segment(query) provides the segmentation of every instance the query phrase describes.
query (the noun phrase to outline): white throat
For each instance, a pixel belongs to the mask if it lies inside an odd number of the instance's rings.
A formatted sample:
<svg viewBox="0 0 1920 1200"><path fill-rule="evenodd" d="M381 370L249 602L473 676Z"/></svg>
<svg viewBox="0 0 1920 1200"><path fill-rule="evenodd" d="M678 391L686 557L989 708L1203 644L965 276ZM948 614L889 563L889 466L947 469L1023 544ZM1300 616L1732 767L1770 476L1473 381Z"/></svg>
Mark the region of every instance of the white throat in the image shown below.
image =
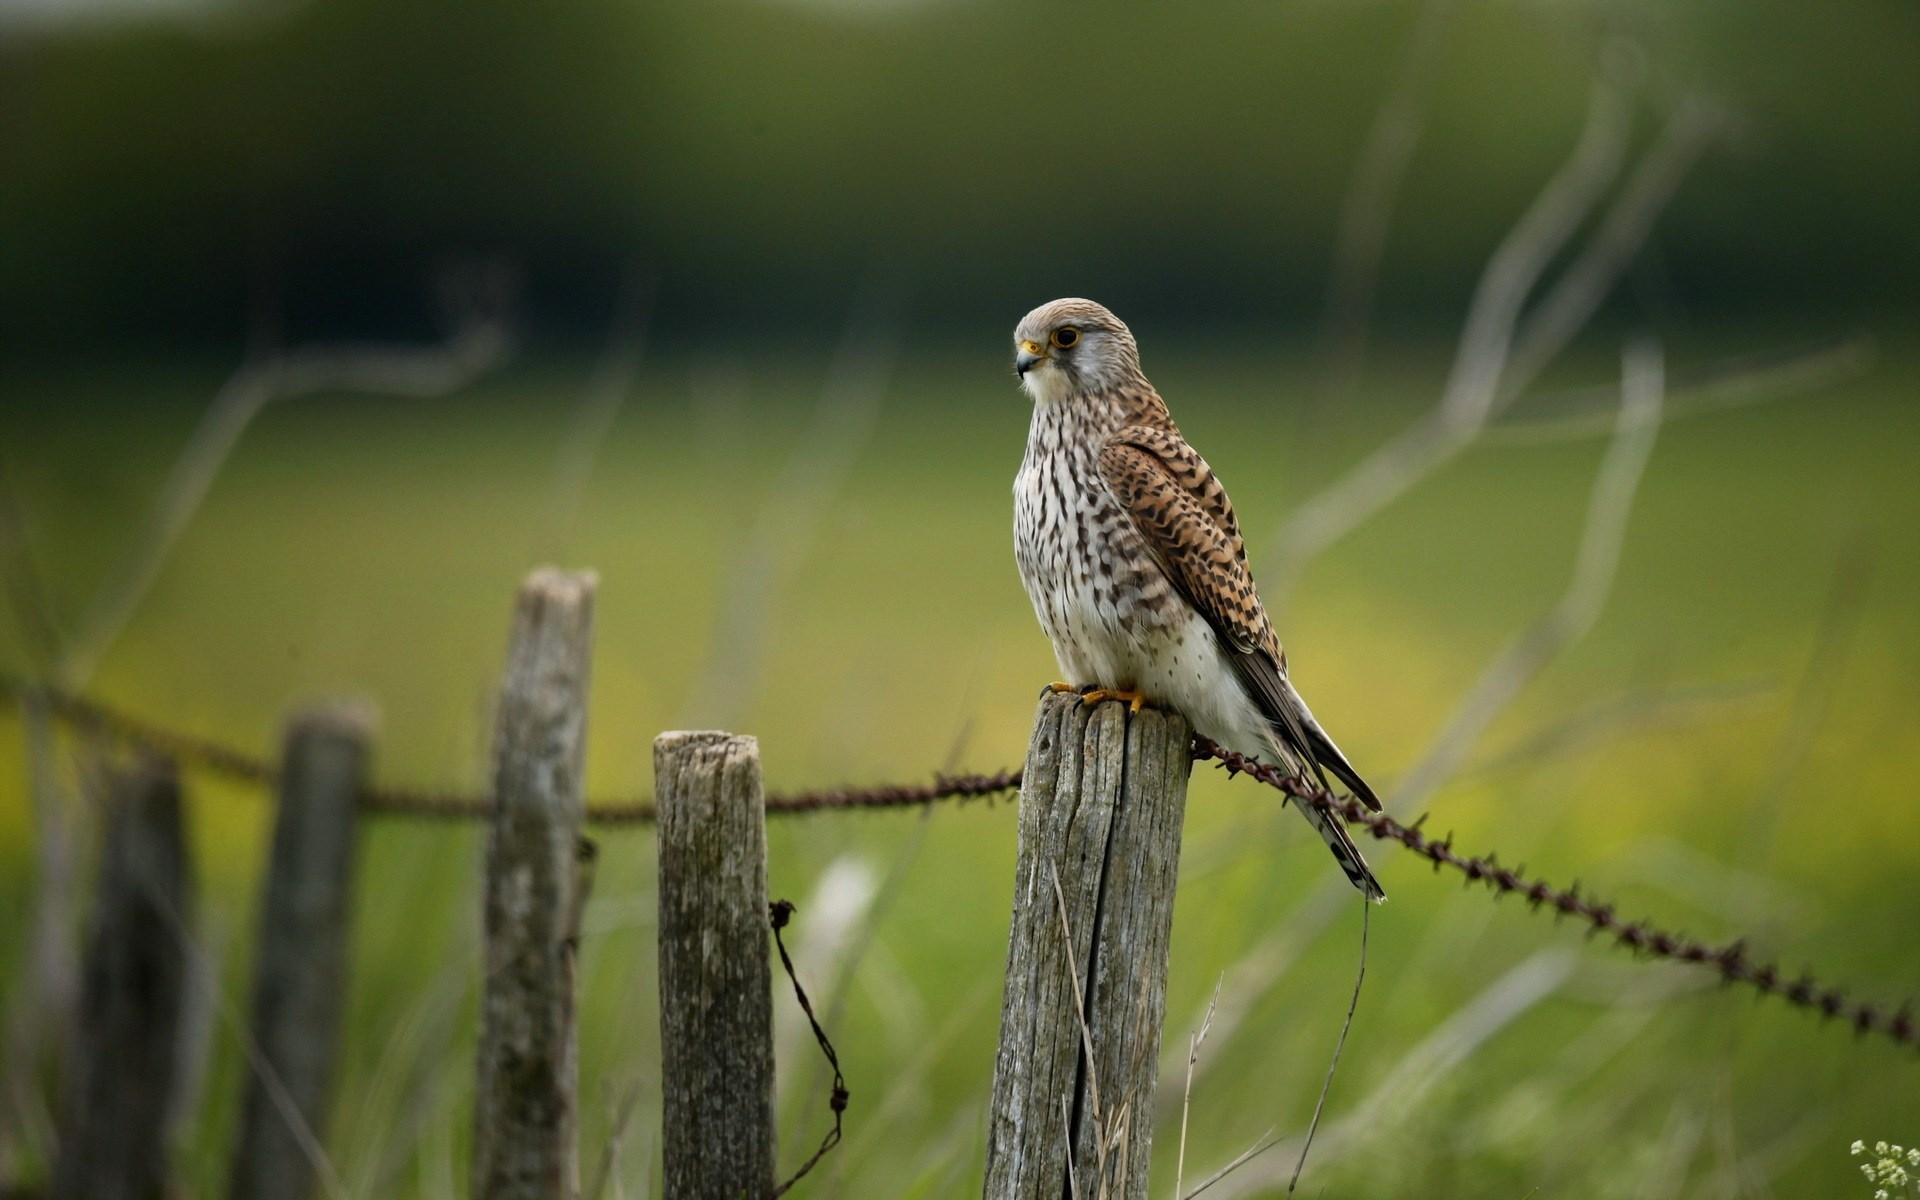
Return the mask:
<svg viewBox="0 0 1920 1200"><path fill-rule="evenodd" d="M1050 361L1043 361L1030 368L1020 379L1021 386L1037 404L1054 405L1063 403L1071 397L1072 385L1066 372Z"/></svg>

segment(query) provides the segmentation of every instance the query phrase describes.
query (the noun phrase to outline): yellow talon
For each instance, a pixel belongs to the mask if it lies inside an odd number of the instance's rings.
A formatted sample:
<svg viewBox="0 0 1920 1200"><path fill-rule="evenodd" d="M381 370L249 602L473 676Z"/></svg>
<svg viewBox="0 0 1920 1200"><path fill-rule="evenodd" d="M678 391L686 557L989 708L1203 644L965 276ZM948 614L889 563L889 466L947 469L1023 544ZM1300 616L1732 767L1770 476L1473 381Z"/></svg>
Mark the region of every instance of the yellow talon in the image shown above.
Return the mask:
<svg viewBox="0 0 1920 1200"><path fill-rule="evenodd" d="M1116 700L1128 703L1129 711L1134 714L1140 713L1146 702L1146 696L1141 692L1127 690L1097 688L1084 693L1082 699L1084 704L1095 704L1110 700Z"/></svg>
<svg viewBox="0 0 1920 1200"><path fill-rule="evenodd" d="M1078 688L1067 682L1056 680L1046 685L1045 691L1056 694L1079 692Z"/></svg>

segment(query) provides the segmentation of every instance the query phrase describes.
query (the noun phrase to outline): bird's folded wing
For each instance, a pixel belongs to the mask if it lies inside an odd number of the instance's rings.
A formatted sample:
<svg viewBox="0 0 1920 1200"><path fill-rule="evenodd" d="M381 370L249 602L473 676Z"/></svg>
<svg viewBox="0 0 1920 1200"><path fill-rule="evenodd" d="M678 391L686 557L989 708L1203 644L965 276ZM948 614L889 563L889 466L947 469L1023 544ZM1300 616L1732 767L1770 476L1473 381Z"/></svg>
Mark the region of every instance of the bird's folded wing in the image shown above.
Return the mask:
<svg viewBox="0 0 1920 1200"><path fill-rule="evenodd" d="M1233 508L1224 487L1204 459L1177 431L1146 425L1127 426L1109 440L1108 445L1127 445L1146 452L1158 460L1162 469L1199 503L1201 507L1225 536L1233 556L1243 567L1246 560L1244 543Z"/></svg>
<svg viewBox="0 0 1920 1200"><path fill-rule="evenodd" d="M1250 695L1274 725L1282 743L1298 760L1296 768L1319 771L1310 737L1302 719L1303 706L1285 676L1285 662L1276 635L1255 590L1238 527L1224 490L1202 458L1177 435L1156 429L1129 427L1107 441L1098 460L1103 481L1127 514L1176 590L1201 613L1230 652L1227 656Z"/></svg>
<svg viewBox="0 0 1920 1200"><path fill-rule="evenodd" d="M1175 588L1203 615L1227 644L1241 653L1267 652L1279 663L1279 646L1254 588L1238 526L1226 494L1204 460L1176 434L1145 427L1127 427L1108 441L1099 458L1099 470L1106 487L1125 511Z"/></svg>
<svg viewBox="0 0 1920 1200"><path fill-rule="evenodd" d="M1312 771L1326 787L1322 766L1332 769L1370 807L1378 810L1380 802L1319 725L1287 677L1285 656L1254 586L1238 526L1224 489L1203 459L1177 433L1150 427L1127 427L1108 441L1098 458L1103 482L1126 513L1176 590L1203 615L1227 649L1229 660L1250 696L1271 723L1283 747L1297 759L1296 768Z"/></svg>

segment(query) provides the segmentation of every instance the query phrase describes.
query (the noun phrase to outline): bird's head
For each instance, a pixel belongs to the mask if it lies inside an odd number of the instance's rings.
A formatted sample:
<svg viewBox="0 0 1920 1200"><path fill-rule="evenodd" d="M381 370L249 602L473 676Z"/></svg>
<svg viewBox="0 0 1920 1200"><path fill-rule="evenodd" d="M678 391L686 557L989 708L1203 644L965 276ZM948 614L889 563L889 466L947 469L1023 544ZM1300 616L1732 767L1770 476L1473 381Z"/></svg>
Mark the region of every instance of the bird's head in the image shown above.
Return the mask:
<svg viewBox="0 0 1920 1200"><path fill-rule="evenodd" d="M1056 300L1034 309L1021 320L1014 333L1015 369L1025 390L1039 403L1056 403L1108 390L1141 377L1138 349L1129 328L1106 308L1090 300L1069 298Z"/></svg>

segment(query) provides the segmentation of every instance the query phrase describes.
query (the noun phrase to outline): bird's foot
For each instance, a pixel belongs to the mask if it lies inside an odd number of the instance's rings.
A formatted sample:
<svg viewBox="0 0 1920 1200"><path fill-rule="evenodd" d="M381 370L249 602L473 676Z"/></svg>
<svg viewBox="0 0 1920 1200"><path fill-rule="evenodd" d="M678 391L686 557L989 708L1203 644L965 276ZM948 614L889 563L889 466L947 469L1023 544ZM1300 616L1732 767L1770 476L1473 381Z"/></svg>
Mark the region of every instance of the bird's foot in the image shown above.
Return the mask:
<svg viewBox="0 0 1920 1200"><path fill-rule="evenodd" d="M1126 702L1131 713L1139 713L1146 704L1146 697L1142 692L1120 689L1096 688L1082 692L1082 702L1089 705L1096 704L1109 700L1114 700Z"/></svg>
<svg viewBox="0 0 1920 1200"><path fill-rule="evenodd" d="M1043 694L1054 694L1077 693L1085 690L1064 681L1055 680L1049 683L1043 690Z"/></svg>

